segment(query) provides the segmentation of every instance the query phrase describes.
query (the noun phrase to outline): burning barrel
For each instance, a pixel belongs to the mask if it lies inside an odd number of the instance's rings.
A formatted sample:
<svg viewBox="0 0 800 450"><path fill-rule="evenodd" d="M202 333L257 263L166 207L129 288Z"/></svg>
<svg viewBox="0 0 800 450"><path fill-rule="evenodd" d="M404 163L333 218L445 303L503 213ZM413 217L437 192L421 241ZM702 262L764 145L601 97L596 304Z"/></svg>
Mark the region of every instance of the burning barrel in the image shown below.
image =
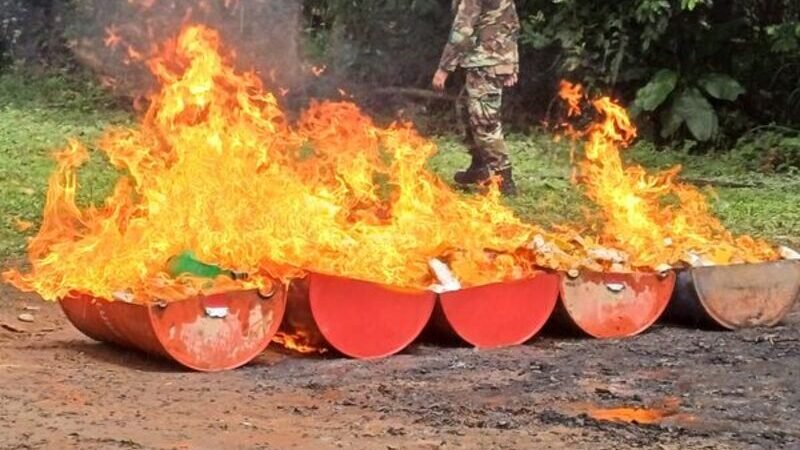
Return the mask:
<svg viewBox="0 0 800 450"><path fill-rule="evenodd" d="M800 261L785 260L771 263L700 267L683 270L679 273L676 291L668 311L668 318L689 325L721 328L731 330L744 328L765 326L769 327L777 325L788 314L800 295Z"/></svg>
<svg viewBox="0 0 800 450"><path fill-rule="evenodd" d="M78 295L62 299L60 303L67 317L76 328L93 339L114 344L170 359L190 369L206 372L213 372L233 369L245 365L263 352L277 331L284 315L286 303L285 288L276 284L273 291L266 293L255 291L233 292L166 303L135 304L122 301L109 301Z"/></svg>
<svg viewBox="0 0 800 450"><path fill-rule="evenodd" d="M295 280L289 291L286 319L282 331L288 335L303 335L307 345L315 346L326 345L346 356L361 359L374 359L393 355L403 350L419 336L430 319L435 303L435 294L431 292L407 291L368 282L312 273L302 280Z"/></svg>
<svg viewBox="0 0 800 450"><path fill-rule="evenodd" d="M433 328L441 334L458 338L475 347L486 349L512 346L522 344L533 338L545 325L554 311L559 293L560 276L542 272L534 278L470 288L441 294L434 313Z"/></svg>
<svg viewBox="0 0 800 450"><path fill-rule="evenodd" d="M676 279L674 272L654 273L612 273L585 272L563 274L561 284L561 296L555 319L558 326L576 329L592 337L600 339L611 339L635 336L647 330L659 319L667 307L675 285Z"/></svg>

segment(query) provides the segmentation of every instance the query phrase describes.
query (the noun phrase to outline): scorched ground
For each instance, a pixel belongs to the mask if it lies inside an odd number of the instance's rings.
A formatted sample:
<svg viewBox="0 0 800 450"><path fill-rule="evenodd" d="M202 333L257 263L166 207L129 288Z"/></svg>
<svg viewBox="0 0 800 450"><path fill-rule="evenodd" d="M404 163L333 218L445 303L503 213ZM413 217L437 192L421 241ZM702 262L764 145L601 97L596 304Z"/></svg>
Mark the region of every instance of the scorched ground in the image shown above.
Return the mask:
<svg viewBox="0 0 800 450"><path fill-rule="evenodd" d="M91 341L67 324L58 308L3 285L0 296L8 301L0 312L0 322L19 331L0 330L0 449L263 449L314 448L393 449L507 448L602 449L653 448L761 449L794 448L800 444L800 422L796 421L800 396L800 312L796 308L785 326L772 330L750 330L737 333L716 333L661 326L635 340L612 342L544 337L534 345L486 352L421 344L401 355L376 362L289 356L272 349L242 370L209 375L187 372L172 364ZM591 419L609 409L650 407L649 411L632 413L634 418L664 415L657 425L618 424ZM22 324L16 319L25 306L42 306L33 324Z"/></svg>

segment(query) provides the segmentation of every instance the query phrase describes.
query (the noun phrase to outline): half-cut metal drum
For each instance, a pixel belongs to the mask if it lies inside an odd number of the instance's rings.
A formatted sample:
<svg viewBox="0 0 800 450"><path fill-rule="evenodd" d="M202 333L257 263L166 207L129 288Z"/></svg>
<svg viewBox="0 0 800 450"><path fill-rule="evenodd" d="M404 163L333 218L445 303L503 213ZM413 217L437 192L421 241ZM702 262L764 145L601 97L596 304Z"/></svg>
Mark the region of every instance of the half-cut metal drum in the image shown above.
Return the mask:
<svg viewBox="0 0 800 450"><path fill-rule="evenodd" d="M475 347L483 349L506 347L522 344L532 339L545 325L554 311L559 293L560 277L554 274L542 273L533 278L470 288L458 291L441 294L434 315L433 324L439 332L455 336Z"/></svg>
<svg viewBox="0 0 800 450"><path fill-rule="evenodd" d="M268 294L251 291L233 292L166 303L135 304L118 301L108 301L87 296L75 296L62 299L60 303L67 317L76 328L95 340L111 343L171 359L188 368L199 371L211 372L229 370L245 365L259 355L269 344L281 323L285 310L286 300L284 287L276 285L274 291Z"/></svg>
<svg viewBox="0 0 800 450"><path fill-rule="evenodd" d="M612 273L584 272L574 276L562 274L560 310L559 314L566 318L566 322L592 337L600 339L611 339L635 336L647 330L660 318L667 306L675 285L675 274L669 271L661 274L651 273Z"/></svg>
<svg viewBox="0 0 800 450"><path fill-rule="evenodd" d="M790 311L800 296L800 261L787 261L789 260L759 264L747 264L727 266L718 266L687 269L679 273L676 291L668 311L668 318L691 326L715 327L731 330L755 327L770 327L778 325Z"/></svg>
<svg viewBox="0 0 800 450"><path fill-rule="evenodd" d="M430 292L402 290L368 282L312 273L306 279L296 281L290 289L286 321L283 331L289 334L301 334L307 338L309 345L319 346L323 343L346 356L361 359L372 359L386 357L402 351L418 337L431 317L435 302L435 294Z"/></svg>

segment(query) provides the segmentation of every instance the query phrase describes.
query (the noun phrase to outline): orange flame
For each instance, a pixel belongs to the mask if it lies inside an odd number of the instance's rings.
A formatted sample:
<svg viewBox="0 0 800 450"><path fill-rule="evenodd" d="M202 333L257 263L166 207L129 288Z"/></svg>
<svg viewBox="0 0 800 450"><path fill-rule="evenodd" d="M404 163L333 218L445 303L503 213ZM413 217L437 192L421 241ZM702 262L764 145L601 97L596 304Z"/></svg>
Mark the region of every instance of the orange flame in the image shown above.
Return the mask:
<svg viewBox="0 0 800 450"><path fill-rule="evenodd" d="M17 231L21 232L25 232L29 230L34 227L34 223L20 218L16 216L13 220L14 227L15 227Z"/></svg>
<svg viewBox="0 0 800 450"><path fill-rule="evenodd" d="M568 104L568 117L572 117L579 116L581 113L580 103L584 97L583 88L581 85L575 84L562 80L560 83L560 87L559 96Z"/></svg>
<svg viewBox="0 0 800 450"><path fill-rule="evenodd" d="M111 26L106 28L106 36L104 40L104 44L108 47L113 49L122 42L122 38L118 33L118 31L115 26Z"/></svg>
<svg viewBox="0 0 800 450"><path fill-rule="evenodd" d="M272 341L293 352L307 355L314 354L322 354L327 353L327 349L322 347L318 347L312 344L312 340L308 333L302 330L298 330L294 334L290 334L283 332L277 332Z"/></svg>
<svg viewBox="0 0 800 450"><path fill-rule="evenodd" d="M133 47L132 46L128 46L126 51L128 56L129 60L135 62L144 60L144 56L137 50Z"/></svg>
<svg viewBox="0 0 800 450"><path fill-rule="evenodd" d="M155 4L157 0L128 0L128 3L132 4L138 7L143 10L146 10L152 8L154 4Z"/></svg>
<svg viewBox="0 0 800 450"><path fill-rule="evenodd" d="M327 65L322 65L320 66L313 66L310 68L311 72L315 77L319 77L323 75L327 69Z"/></svg>
<svg viewBox="0 0 800 450"><path fill-rule="evenodd" d="M661 423L666 418L678 414L672 411L664 411L655 409L637 408L612 408L610 409L595 409L590 411L589 416L595 420L624 423L635 423L645 425L651 425Z"/></svg>
<svg viewBox="0 0 800 450"><path fill-rule="evenodd" d="M624 251L631 267L653 268L663 264L676 264L698 258L712 264L756 263L778 258L776 250L766 242L756 240L748 236L734 237L712 213L705 196L694 187L676 181L681 168L677 167L651 175L639 165L624 165L619 150L628 147L636 137L637 132L626 111L611 99L605 97L593 101L593 107L605 117L590 127L586 134L585 159L578 164L580 180L591 200L599 206L602 220L599 241L600 245ZM565 82L561 90L561 97L579 114L580 88Z"/></svg>
<svg viewBox="0 0 800 450"><path fill-rule="evenodd" d="M143 301L180 299L208 289L263 288L272 276L285 279L309 270L421 290L434 282L427 263L435 257L450 263L455 274L465 286L521 277L534 271L532 251L524 248L538 229L519 220L502 202L496 188L483 197L465 197L452 191L425 167L437 148L405 123L379 127L350 102L314 102L295 124L289 123L273 94L265 91L255 73L237 73L221 53L218 33L203 26L187 26L174 41L168 42L148 64L161 84L138 128L108 130L97 145L123 174L102 206L82 209L76 206L77 168L89 158L87 148L74 141L57 156L58 166L50 181L42 228L29 245L30 272L7 271L3 278L24 290L34 290L50 301L78 291L106 299L124 289ZM164 272L168 258L190 249L203 261L251 274L247 281L217 280L211 288L206 281L189 278L172 279Z"/></svg>

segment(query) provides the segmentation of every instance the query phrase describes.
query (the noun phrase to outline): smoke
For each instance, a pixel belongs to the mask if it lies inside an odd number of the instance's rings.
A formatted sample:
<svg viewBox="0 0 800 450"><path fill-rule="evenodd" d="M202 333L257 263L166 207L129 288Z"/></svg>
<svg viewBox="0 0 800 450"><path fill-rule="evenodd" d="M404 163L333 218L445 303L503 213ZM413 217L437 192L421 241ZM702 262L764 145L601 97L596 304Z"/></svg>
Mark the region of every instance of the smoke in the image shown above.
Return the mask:
<svg viewBox="0 0 800 450"><path fill-rule="evenodd" d="M302 67L299 46L301 2L293 0L89 0L74 3L75 7L67 15L66 35L69 48L79 61L90 68L100 76L103 83L117 94L138 98L153 90L154 81L143 61L153 52L156 46L177 35L182 26L189 23L205 24L219 31L228 50L235 54L238 69L256 71L269 86L290 89L302 82Z"/></svg>

